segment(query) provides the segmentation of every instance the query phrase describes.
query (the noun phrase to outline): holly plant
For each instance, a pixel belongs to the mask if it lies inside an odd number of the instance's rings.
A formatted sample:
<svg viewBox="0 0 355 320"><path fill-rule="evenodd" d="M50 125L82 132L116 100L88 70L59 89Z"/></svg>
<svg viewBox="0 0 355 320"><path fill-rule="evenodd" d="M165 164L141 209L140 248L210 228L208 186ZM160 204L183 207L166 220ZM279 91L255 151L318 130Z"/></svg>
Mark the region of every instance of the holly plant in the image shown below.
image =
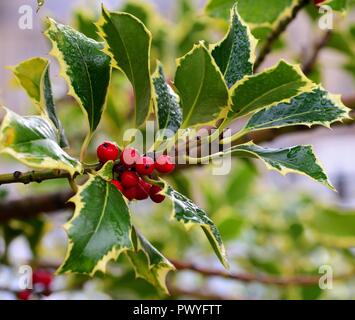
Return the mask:
<svg viewBox="0 0 355 320"><path fill-rule="evenodd" d="M48 178L68 178L76 194L69 200L76 206L73 216L65 226L69 240L67 254L57 273L77 273L93 275L98 271L105 272L107 263L123 255L127 256L138 277L142 277L166 293L165 277L175 266L144 237L131 222L130 202L149 198L156 203L169 200L172 204L174 219L187 226L200 226L221 263L228 268L227 257L219 231L206 212L186 196L173 189L161 176L180 168L168 154L175 145L176 133L181 130L188 135L191 130L212 127L224 131L242 117L245 127L219 140L220 151L207 155L209 159L232 154L241 157L258 158L269 168L283 174L291 172L306 175L330 188L334 189L310 145L300 145L281 149L265 148L248 141L248 134L260 130L293 126L309 126L320 125L328 127L333 123L349 118L349 111L342 103L339 97L331 94L303 74L300 67L283 60L261 72L255 72L257 41L234 5L231 11L229 30L222 40L213 44L200 41L185 55L177 60L174 82L168 82L162 63L150 59L152 40L151 33L141 21L130 13L112 12L103 7L100 19L96 24L100 41L92 39L70 27L47 18L45 34L52 44L51 54L58 60L62 76L69 86L68 94L74 98L84 113L87 127L87 135L82 144L80 160L68 153L68 141L56 111L49 73L49 60L37 57L27 60L12 68L13 73L36 107L36 115L21 116L8 109L0 129L0 152L11 156L31 168L37 169L28 182ZM140 128L154 116L157 130L169 130L175 134L160 141L167 147L163 151L156 142L145 146L146 152L136 149L128 143L122 146L108 140L97 146L98 163L88 165L85 161L86 151L104 112L111 74L118 70L125 74L132 86L134 94L136 128ZM207 138L211 143L221 137L212 133ZM185 156L189 161L194 157ZM194 160L203 160L197 156Z"/></svg>

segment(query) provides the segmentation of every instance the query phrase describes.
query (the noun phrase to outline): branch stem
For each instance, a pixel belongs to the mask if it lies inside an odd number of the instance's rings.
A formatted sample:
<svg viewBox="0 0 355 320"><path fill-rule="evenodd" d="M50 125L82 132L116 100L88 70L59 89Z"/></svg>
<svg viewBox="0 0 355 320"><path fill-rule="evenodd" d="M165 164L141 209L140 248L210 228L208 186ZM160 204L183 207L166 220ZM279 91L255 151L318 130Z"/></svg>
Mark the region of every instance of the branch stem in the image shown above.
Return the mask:
<svg viewBox="0 0 355 320"><path fill-rule="evenodd" d="M254 70L256 71L261 64L262 64L266 57L271 51L274 44L279 38L281 34L285 31L290 23L295 19L297 15L305 6L309 4L310 0L300 0L292 9L291 14L286 17L279 22L274 30L270 34L267 38L264 43L261 47L258 55L254 64Z"/></svg>

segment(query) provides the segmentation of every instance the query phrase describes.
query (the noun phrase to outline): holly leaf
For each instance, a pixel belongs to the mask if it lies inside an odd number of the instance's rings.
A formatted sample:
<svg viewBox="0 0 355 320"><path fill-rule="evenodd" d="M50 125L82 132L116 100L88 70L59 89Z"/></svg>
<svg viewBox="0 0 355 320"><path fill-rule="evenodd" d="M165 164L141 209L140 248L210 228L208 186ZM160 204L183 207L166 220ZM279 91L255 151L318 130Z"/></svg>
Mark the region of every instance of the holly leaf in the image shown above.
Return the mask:
<svg viewBox="0 0 355 320"><path fill-rule="evenodd" d="M175 84L181 99L181 103L183 111L183 121L182 128L186 128L199 125L212 124L226 115L229 110L229 96L227 87L224 81L223 76L211 55L202 43L194 46L191 51L177 61L178 65L175 77Z"/></svg>
<svg viewBox="0 0 355 320"><path fill-rule="evenodd" d="M121 253L133 249L133 245L131 241L131 232L132 228L129 210L123 196L111 182L112 178L112 162L108 162L96 175L90 175L88 180L84 185L80 186L76 195L68 201L75 203L75 211L73 217L65 226L69 239L69 246L67 250L67 257L59 269L58 273L68 273L70 272L88 274L92 275L97 271L105 272L107 263L111 260L116 260Z"/></svg>
<svg viewBox="0 0 355 320"><path fill-rule="evenodd" d="M268 128L277 128L289 126L300 125L310 126L317 125L322 125L329 128L332 123L351 117L349 115L350 109L344 106L339 96L332 95L320 87L318 87L310 92L303 93L293 98L290 102L277 104L268 108L262 110L253 115L248 122L243 130L245 132L267 129Z"/></svg>
<svg viewBox="0 0 355 320"><path fill-rule="evenodd" d="M232 102L232 110L229 116L232 117L240 117L267 107L277 103L287 103L295 96L304 92L312 91L316 86L312 81L306 78L299 67L295 65L291 65L282 60L278 65L256 75L251 76L247 76L242 80L238 82L231 88Z"/></svg>
<svg viewBox="0 0 355 320"><path fill-rule="evenodd" d="M56 22L52 19L48 19L47 28L45 33L51 42L53 46L50 54L58 59L61 69L61 74L64 78L69 86L69 90L68 94L74 97L86 115L89 123L90 135L94 132L98 125L105 107L108 88L110 80L111 69L109 56L102 52L103 44L87 37L81 33L75 30L70 27Z"/></svg>
<svg viewBox="0 0 355 320"><path fill-rule="evenodd" d="M255 60L255 53L257 42L251 33L249 28L238 14L236 5L231 11L231 18L230 27L228 32L222 41L216 44L212 48L212 55L224 76L226 83L229 88L246 75L251 75L253 72L253 68Z"/></svg>
<svg viewBox="0 0 355 320"><path fill-rule="evenodd" d="M33 116L23 117L5 108L6 114L0 128L0 153L4 153L12 156L29 167L40 169L53 169L64 170L68 172L73 176L77 172L82 172L82 166L80 162L70 156L63 150L59 146L60 137L58 136L58 132L49 119L38 116Z"/></svg>
<svg viewBox="0 0 355 320"><path fill-rule="evenodd" d="M223 265L228 269L228 264L225 249L222 240L221 236L216 226L213 222L208 216L205 211L198 207L198 206L185 196L176 191L170 186L166 185L163 190L162 193L169 197L173 203L173 215L176 220L181 222L187 226L187 227L191 226L196 225L200 226L206 235L211 245L217 256Z"/></svg>
<svg viewBox="0 0 355 320"><path fill-rule="evenodd" d="M240 156L252 157L261 159L266 165L268 169L277 171L283 175L290 173L294 173L303 174L308 176L316 181L321 183L333 190L335 190L329 181L327 176L314 154L312 147L307 145L305 146L296 146L288 148L278 149L261 147L249 142L250 143L234 146L224 152L224 154L235 153Z"/></svg>
<svg viewBox="0 0 355 320"><path fill-rule="evenodd" d="M137 277L142 278L146 280L163 293L168 294L168 290L166 286L166 277L169 271L174 271L175 267L147 240L133 228L132 231L132 240L135 245L135 249L131 251L127 251L127 255L135 271Z"/></svg>
<svg viewBox="0 0 355 320"><path fill-rule="evenodd" d="M149 115L152 95L152 87L150 73L150 62L151 34L140 20L130 14L121 12L109 12L102 6L102 14L97 26L100 31L100 35L105 41L105 45L104 52L112 58L113 67L120 69L129 79L133 87L135 95L136 113L136 125L139 126L143 124Z"/></svg>
<svg viewBox="0 0 355 320"><path fill-rule="evenodd" d="M167 129L175 133L177 132L181 125L182 121L182 112L180 107L179 98L177 94L173 90L167 82L164 73L162 64L159 62L157 68L153 76L153 81L155 92L154 96L156 111L155 111L157 116L159 129L162 130Z"/></svg>
<svg viewBox="0 0 355 320"><path fill-rule="evenodd" d="M45 114L53 123L60 133L60 147L68 147L68 142L64 132L64 130L57 116L54 102L49 74L49 62L47 59L36 57L22 62L16 66L10 68L13 72L17 80L26 92L29 97L30 98L40 114Z"/></svg>

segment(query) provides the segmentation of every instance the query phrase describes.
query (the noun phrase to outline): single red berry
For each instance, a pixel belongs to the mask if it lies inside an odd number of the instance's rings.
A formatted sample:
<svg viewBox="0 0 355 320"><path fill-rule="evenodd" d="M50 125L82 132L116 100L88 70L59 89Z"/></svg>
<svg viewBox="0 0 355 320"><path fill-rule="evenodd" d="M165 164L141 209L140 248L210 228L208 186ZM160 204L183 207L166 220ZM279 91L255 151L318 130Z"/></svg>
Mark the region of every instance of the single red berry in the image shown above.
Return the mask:
<svg viewBox="0 0 355 320"><path fill-rule="evenodd" d="M123 187L127 188L134 187L138 184L139 180L139 178L137 174L135 172L125 171L120 175L120 179L123 186Z"/></svg>
<svg viewBox="0 0 355 320"><path fill-rule="evenodd" d="M154 170L154 161L151 157L147 156L144 156L140 158L136 165L136 169L139 174L144 175L150 175Z"/></svg>
<svg viewBox="0 0 355 320"><path fill-rule="evenodd" d="M162 191L162 188L158 186L153 185L150 190L150 197L153 202L158 203L162 203L160 202L164 201L165 197L164 195L158 193Z"/></svg>
<svg viewBox="0 0 355 320"><path fill-rule="evenodd" d="M115 186L116 186L117 189L122 192L123 191L123 187L120 182L116 180L112 180L111 183Z"/></svg>
<svg viewBox="0 0 355 320"><path fill-rule="evenodd" d="M136 164L140 157L139 152L134 148L129 147L124 149L120 156L120 161L126 168L130 168L134 166Z"/></svg>
<svg viewBox="0 0 355 320"><path fill-rule="evenodd" d="M136 197L135 195L136 200L144 200L148 198L149 196L149 190L147 193L147 188L144 184L142 179L141 179L139 184L135 187L136 189Z"/></svg>
<svg viewBox="0 0 355 320"><path fill-rule="evenodd" d="M175 168L175 165L172 160L170 156L166 155L160 155L157 159L155 164L155 168L158 172L163 173L168 173L172 172Z"/></svg>
<svg viewBox="0 0 355 320"><path fill-rule="evenodd" d="M150 183L142 179L140 179L139 184L145 191L149 196L149 194L150 190L152 186Z"/></svg>
<svg viewBox="0 0 355 320"><path fill-rule="evenodd" d="M17 293L17 298L20 300L28 300L30 298L32 291L28 289L26 290L24 290Z"/></svg>
<svg viewBox="0 0 355 320"><path fill-rule="evenodd" d="M322 3L326 1L324 0L314 0L314 4L317 6L318 6Z"/></svg>
<svg viewBox="0 0 355 320"><path fill-rule="evenodd" d="M136 198L137 190L136 192L136 187L130 187L132 188L123 189L123 192L122 192L125 197L130 201L131 201Z"/></svg>
<svg viewBox="0 0 355 320"><path fill-rule="evenodd" d="M53 275L52 273L45 270L35 270L32 277L33 279L33 283L36 284L42 284L46 289L49 288L49 287L53 280Z"/></svg>
<svg viewBox="0 0 355 320"><path fill-rule="evenodd" d="M97 149L97 156L99 160L101 163L105 163L110 160L111 160L115 161L118 157L119 153L119 149L116 144L111 142L105 141L105 142L99 145Z"/></svg>

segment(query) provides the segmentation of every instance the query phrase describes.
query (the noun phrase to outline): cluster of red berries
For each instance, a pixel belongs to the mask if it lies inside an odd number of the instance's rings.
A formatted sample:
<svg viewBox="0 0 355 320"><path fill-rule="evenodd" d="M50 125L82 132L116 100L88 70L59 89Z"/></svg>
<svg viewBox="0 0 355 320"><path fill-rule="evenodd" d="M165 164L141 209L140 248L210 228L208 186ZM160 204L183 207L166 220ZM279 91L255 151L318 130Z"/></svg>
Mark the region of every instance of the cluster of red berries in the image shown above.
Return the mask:
<svg viewBox="0 0 355 320"><path fill-rule="evenodd" d="M38 269L40 270L35 270L32 275L32 281L33 289L28 289L18 292L17 296L19 300L29 300L31 296L31 295L35 294L38 296L43 295L47 296L51 293L51 289L50 287L53 280L53 275L50 271L42 270Z"/></svg>
<svg viewBox="0 0 355 320"><path fill-rule="evenodd" d="M144 179L145 176L154 179L152 175L155 170L160 173L168 174L174 170L175 166L171 159L168 155L161 155L156 158L146 155L141 156L135 148L128 147L121 151L115 143L106 141L98 146L97 151L98 158L101 164L103 164L110 160L117 161L119 157L119 162L114 165L114 178L111 183L116 186L128 200L143 200L149 197L156 203L160 203L165 199L165 195L159 193L163 190L159 186L151 184Z"/></svg>

